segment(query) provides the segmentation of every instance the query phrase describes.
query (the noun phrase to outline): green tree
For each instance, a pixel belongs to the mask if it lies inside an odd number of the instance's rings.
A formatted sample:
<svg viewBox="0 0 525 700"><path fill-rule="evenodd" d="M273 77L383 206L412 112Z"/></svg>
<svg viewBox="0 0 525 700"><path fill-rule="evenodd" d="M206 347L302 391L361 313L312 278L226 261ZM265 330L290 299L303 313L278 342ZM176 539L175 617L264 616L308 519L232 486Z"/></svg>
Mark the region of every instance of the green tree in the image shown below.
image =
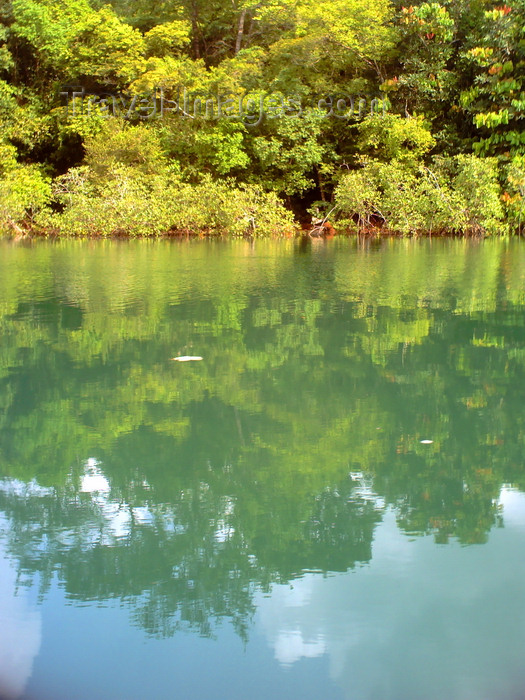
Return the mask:
<svg viewBox="0 0 525 700"><path fill-rule="evenodd" d="M464 107L470 114L477 129L478 136L474 145L475 152L481 155L497 155L505 160L525 153L525 134L521 124L525 114L525 3L521 0L516 0L511 6L505 5L496 7L485 12L483 24L479 29L479 43L467 51L466 58L473 64L475 76L471 86L463 92L461 99Z"/></svg>

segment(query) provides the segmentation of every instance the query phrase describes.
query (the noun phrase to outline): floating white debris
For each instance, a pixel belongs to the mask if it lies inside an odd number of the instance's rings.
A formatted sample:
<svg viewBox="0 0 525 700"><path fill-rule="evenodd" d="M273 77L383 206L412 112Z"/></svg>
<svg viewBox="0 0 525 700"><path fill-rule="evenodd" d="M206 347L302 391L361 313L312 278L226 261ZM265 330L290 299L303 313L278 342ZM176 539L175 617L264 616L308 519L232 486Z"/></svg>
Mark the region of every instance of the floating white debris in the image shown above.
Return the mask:
<svg viewBox="0 0 525 700"><path fill-rule="evenodd" d="M198 361L203 359L202 357L198 356L179 356L181 357L177 357L171 358L172 360L181 362L192 361Z"/></svg>
<svg viewBox="0 0 525 700"><path fill-rule="evenodd" d="M420 440L420 443L423 444L432 444L433 442L433 440L423 439L425 440Z"/></svg>

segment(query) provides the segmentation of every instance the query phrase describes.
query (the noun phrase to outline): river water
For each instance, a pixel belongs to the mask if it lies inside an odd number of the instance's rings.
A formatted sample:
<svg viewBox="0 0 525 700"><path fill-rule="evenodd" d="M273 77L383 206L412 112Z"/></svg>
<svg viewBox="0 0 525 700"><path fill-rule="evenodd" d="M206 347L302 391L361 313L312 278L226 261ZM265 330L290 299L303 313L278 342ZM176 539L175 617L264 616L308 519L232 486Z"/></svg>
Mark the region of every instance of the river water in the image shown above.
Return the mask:
<svg viewBox="0 0 525 700"><path fill-rule="evenodd" d="M0 245L0 700L523 700L525 691L525 245L519 241L395 240L360 242L348 239L327 241L51 242Z"/></svg>

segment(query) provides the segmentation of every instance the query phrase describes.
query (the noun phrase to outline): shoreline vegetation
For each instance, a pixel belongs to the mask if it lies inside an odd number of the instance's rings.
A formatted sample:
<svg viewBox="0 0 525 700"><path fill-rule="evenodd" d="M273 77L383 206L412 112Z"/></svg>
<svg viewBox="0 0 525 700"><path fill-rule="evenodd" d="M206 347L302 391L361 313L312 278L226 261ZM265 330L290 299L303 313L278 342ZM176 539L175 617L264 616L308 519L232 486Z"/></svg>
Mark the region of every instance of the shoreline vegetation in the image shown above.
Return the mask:
<svg viewBox="0 0 525 700"><path fill-rule="evenodd" d="M525 0L503 4L487 0L420 2L406 7L396 0L137 0L5 0L0 7L0 234L17 239L28 237L164 237L172 235L295 236L330 237L335 234L495 236L525 232Z"/></svg>

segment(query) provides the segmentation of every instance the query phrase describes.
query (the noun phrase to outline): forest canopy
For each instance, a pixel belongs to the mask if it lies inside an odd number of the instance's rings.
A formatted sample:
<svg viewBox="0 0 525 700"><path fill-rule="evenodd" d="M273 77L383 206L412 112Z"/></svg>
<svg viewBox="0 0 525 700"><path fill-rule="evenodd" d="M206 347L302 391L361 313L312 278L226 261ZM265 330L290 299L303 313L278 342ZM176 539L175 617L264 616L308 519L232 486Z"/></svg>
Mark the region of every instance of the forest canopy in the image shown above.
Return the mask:
<svg viewBox="0 0 525 700"><path fill-rule="evenodd" d="M294 219L334 223L342 230L380 229L405 234L435 233L494 234L515 233L523 230L525 182L525 0L502 5L486 0L424 2L408 6L386 0L132 0L1 0L0 7L0 227L14 235L36 232L79 235L154 235L177 231L260 235L293 232Z"/></svg>

